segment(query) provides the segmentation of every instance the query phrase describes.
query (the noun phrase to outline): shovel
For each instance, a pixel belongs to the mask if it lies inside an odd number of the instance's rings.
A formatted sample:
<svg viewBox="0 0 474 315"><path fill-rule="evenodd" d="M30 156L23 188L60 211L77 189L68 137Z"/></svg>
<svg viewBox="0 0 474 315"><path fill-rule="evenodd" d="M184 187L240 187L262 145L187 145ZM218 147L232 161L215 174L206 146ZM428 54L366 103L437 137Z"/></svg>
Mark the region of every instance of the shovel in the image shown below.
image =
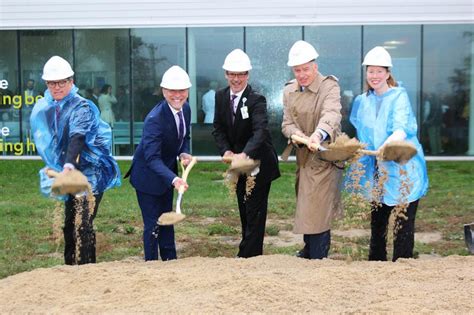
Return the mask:
<svg viewBox="0 0 474 315"><path fill-rule="evenodd" d="M184 193L184 186L180 186L176 203L176 212L166 212L161 215L158 220L158 225L173 225L177 223L183 221L186 216L182 213L181 209L181 205L182 197ZM189 173L192 168L197 162L197 158L193 157L190 163L189 163L185 169L181 161L180 164L183 171L182 178L185 182L186 181Z"/></svg>
<svg viewBox="0 0 474 315"><path fill-rule="evenodd" d="M474 254L474 242L473 244L474 236L474 221L473 223L464 225L464 232L465 242L470 254Z"/></svg>
<svg viewBox="0 0 474 315"><path fill-rule="evenodd" d="M252 158L242 159L235 159L232 157L226 156L228 157L223 157L222 160L225 163L230 163L229 171L235 171L236 173L243 174L247 174L253 171L255 168L260 166L260 161L251 159Z"/></svg>
<svg viewBox="0 0 474 315"><path fill-rule="evenodd" d="M46 175L50 177L54 177L55 179L52 185L52 192L57 195L71 194L75 195L89 190L90 185L89 184L86 177L78 170L72 170L68 172L64 173L60 173L50 169L46 169Z"/></svg>
<svg viewBox="0 0 474 315"><path fill-rule="evenodd" d="M357 154L361 154L381 157L383 161L392 161L403 164L410 160L417 152L416 148L411 143L404 141L394 141L387 144L378 150L366 150L361 148L364 146L356 141L351 141L350 143L344 144L322 149L318 154L320 157L328 161L345 161L350 159ZM304 144L308 146L309 142L307 138L301 137L293 134L291 137L294 141ZM313 143L312 148L316 150L319 146Z"/></svg>

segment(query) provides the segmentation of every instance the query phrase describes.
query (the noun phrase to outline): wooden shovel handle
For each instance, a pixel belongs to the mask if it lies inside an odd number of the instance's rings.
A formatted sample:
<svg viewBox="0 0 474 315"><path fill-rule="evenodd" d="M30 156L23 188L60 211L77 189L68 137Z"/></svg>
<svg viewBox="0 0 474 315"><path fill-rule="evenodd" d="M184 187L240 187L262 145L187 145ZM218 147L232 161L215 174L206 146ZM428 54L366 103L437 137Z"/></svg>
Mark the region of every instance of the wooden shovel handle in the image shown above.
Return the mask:
<svg viewBox="0 0 474 315"><path fill-rule="evenodd" d="M361 149L357 151L365 155L377 156L379 153L379 151L377 150L369 150Z"/></svg>
<svg viewBox="0 0 474 315"><path fill-rule="evenodd" d="M291 138L292 140L305 145L309 148L315 150L317 150L319 147L319 145L315 143L312 143L310 147L309 138L305 138L297 135L291 135Z"/></svg>
<svg viewBox="0 0 474 315"><path fill-rule="evenodd" d="M197 159L196 157L192 157L191 161L186 167L182 175L182 178L185 182L187 178L189 174L189 173L193 166L197 163Z"/></svg>
<svg viewBox="0 0 474 315"><path fill-rule="evenodd" d="M231 163L233 161L233 157L231 156L223 156L222 159L223 162L226 163Z"/></svg>
<svg viewBox="0 0 474 315"><path fill-rule="evenodd" d="M190 171L191 171L192 167L197 163L197 159L196 157L192 157L191 161L186 167L182 175L182 179L185 181L186 181ZM179 190L178 191L180 194L184 193L184 186L180 186ZM183 166L182 162L181 163Z"/></svg>
<svg viewBox="0 0 474 315"><path fill-rule="evenodd" d="M45 172L47 176L51 178L52 177L57 178L60 173L55 171L51 169L47 169Z"/></svg>

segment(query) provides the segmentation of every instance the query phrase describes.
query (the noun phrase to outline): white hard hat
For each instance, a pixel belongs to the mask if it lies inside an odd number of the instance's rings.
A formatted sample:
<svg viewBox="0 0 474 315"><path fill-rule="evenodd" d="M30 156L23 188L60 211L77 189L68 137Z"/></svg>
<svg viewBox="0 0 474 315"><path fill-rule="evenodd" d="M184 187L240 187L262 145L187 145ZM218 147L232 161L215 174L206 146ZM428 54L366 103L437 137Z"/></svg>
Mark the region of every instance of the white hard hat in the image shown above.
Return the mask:
<svg viewBox="0 0 474 315"><path fill-rule="evenodd" d="M291 48L288 55L288 60L287 65L291 67L301 65L309 62L316 59L319 55L316 50L312 45L305 41L301 40L295 42Z"/></svg>
<svg viewBox="0 0 474 315"><path fill-rule="evenodd" d="M235 49L227 55L225 59L224 64L222 68L227 71L231 71L242 72L251 70L252 68L250 60L248 56L245 52L240 49Z"/></svg>
<svg viewBox="0 0 474 315"><path fill-rule="evenodd" d="M72 77L74 73L68 61L59 56L53 56L44 64L42 79L47 81L51 81L64 79Z"/></svg>
<svg viewBox="0 0 474 315"><path fill-rule="evenodd" d="M192 85L189 77L185 70L178 66L174 65L167 70L163 75L162 80L160 86L167 89L174 90L181 90L190 88Z"/></svg>
<svg viewBox="0 0 474 315"><path fill-rule="evenodd" d="M384 48L380 46L376 46L367 53L362 64L364 66L379 66L392 68L392 62L391 57L387 50Z"/></svg>

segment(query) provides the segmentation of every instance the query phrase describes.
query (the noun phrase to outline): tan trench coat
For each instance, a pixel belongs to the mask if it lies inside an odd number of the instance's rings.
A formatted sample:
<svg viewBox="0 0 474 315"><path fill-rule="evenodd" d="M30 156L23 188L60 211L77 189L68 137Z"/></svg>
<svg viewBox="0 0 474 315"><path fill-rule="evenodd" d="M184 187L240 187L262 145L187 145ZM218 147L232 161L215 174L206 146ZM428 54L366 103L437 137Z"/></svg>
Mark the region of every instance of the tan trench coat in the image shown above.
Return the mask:
<svg viewBox="0 0 474 315"><path fill-rule="evenodd" d="M294 233L301 234L315 234L325 232L331 228L332 219L343 213L340 196L342 175L342 170L338 168L332 163L320 160L310 151L306 147L296 148L297 169L296 174L296 194L297 198L295 218ZM318 128L322 129L328 133L329 137L333 140L340 131L341 112L340 95L340 89L336 78L332 76L324 76L319 73L313 83L302 92L296 80L293 81L285 87L283 96L284 112L282 127L283 134L288 138L297 130L302 131L305 135L309 136Z"/></svg>

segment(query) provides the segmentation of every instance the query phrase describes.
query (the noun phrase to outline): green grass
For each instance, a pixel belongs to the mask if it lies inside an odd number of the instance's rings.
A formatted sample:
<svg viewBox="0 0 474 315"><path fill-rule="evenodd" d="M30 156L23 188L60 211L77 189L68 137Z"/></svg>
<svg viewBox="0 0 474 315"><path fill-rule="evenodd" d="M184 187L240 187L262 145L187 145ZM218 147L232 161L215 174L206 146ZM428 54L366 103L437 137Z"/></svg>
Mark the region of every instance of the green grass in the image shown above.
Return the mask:
<svg viewBox="0 0 474 315"><path fill-rule="evenodd" d="M0 161L0 278L17 273L37 268L63 264L62 252L63 248L62 238L58 248L52 235L52 216L55 202L41 196L39 192L37 171L44 165L41 161ZM176 226L176 238L180 248L179 257L200 256L216 257L220 256L235 257L240 236L240 222L236 200L222 183L222 174L226 167L220 163L198 163L189 176L190 190L184 195L182 207L187 215L186 221ZM429 162L430 192L420 203L417 215L416 232L441 232L443 237L441 241L429 244L415 243L415 250L418 254L467 255L463 237L463 224L474 222L474 162ZM142 220L135 193L128 181L124 181L122 187L105 192L96 220L98 261L108 261L121 259L131 256L142 256ZM294 189L295 164L281 164L282 177L273 183L269 201L268 223L266 230L267 236L276 236L281 230L291 230L295 204ZM368 238L348 238L333 236L331 254L353 260L367 260ZM369 228L368 220L350 215L344 219L335 222L334 229ZM295 245L286 247L265 246L265 254L293 254L299 249ZM122 172L128 169L130 162L119 162Z"/></svg>

